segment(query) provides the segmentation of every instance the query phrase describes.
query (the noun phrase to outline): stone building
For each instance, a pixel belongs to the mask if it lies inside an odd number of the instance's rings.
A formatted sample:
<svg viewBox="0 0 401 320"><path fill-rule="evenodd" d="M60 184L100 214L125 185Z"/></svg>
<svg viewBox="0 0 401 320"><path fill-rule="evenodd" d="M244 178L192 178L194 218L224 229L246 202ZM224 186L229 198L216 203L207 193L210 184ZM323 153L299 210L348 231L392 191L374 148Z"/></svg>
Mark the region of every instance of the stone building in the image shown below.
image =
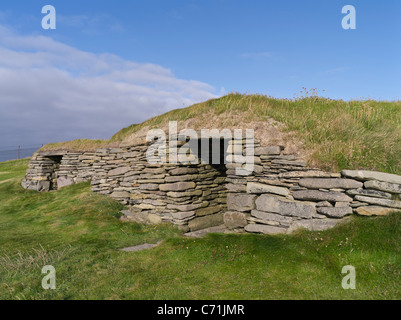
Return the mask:
<svg viewBox="0 0 401 320"><path fill-rule="evenodd" d="M133 143L115 148L102 148L88 152L68 150L56 151L38 151L33 155L22 184L24 188L39 191L55 190L71 184L90 180L93 192L109 196L126 205L123 219L155 224L165 222L172 223L187 233L212 227L223 227L232 231L275 234L290 232L298 228L306 228L310 230L324 230L347 220L349 215L383 215L395 210L401 210L401 176L381 172L344 170L340 173L332 173L309 167L294 155L286 154L282 146L263 146L255 139L250 144L246 137L241 140L215 138L210 139L220 139L220 160L235 154L245 156L248 148L252 148L253 170L247 170L242 163L213 164L202 158L198 151L198 164L153 163L149 161L149 152L155 145L145 139L138 139ZM187 142L188 138L184 137L173 145L178 148ZM172 145L166 140L169 149Z"/></svg>

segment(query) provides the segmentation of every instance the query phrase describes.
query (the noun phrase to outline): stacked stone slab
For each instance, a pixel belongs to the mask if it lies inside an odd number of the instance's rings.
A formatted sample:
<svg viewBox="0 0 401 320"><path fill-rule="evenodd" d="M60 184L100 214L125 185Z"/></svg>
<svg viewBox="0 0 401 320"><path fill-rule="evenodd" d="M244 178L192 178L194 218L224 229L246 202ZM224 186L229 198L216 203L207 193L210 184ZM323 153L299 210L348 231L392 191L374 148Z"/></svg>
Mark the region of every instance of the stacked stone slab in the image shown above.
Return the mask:
<svg viewBox="0 0 401 320"><path fill-rule="evenodd" d="M351 204L357 214L366 216L377 215L385 215L394 210L401 210L401 176L386 173L360 170L343 170L341 175L356 179L363 183L363 187L348 190L347 194L353 198L353 202Z"/></svg>
<svg viewBox="0 0 401 320"><path fill-rule="evenodd" d="M24 188L39 191L55 190L71 184L91 180L93 191L114 198L127 206L122 219L148 223L170 222L185 231L195 231L224 224L229 229L235 232L267 233L271 234L291 232L299 228L306 228L310 230L324 230L344 221L352 214L365 215L383 215L395 210L401 210L401 176L377 172L344 170L341 174L325 172L315 168L308 168L305 162L298 160L294 155L284 154L283 148L279 146L262 147L258 141L250 141L245 139L241 141L229 141L227 152L236 156L244 156L249 155L247 148L251 148L254 165L252 171L247 165L235 163L225 164L225 169L204 163L187 165L150 163L146 153L154 147L151 143L141 142L128 147L98 149L94 152L39 152L34 154L22 184ZM184 142L178 142L175 147L181 146ZM163 152L169 152L168 146Z"/></svg>
<svg viewBox="0 0 401 320"><path fill-rule="evenodd" d="M281 148L277 146L263 147L255 146L255 171L235 170L239 165L227 165L227 187L229 191L227 198L227 211L224 215L225 225L230 229L237 232L248 232L273 234L280 233L288 233L300 228L305 228L311 230L325 230L345 221L351 214L368 215L383 215L395 210L401 210L401 176L369 171L354 171L344 170L342 174L325 172L318 169L307 168L305 163L296 159L294 155L284 155Z"/></svg>
<svg viewBox="0 0 401 320"><path fill-rule="evenodd" d="M80 152L75 152L59 151L57 152L40 152L33 155L29 164L26 176L23 180L22 185L25 189L40 191L46 191L55 190L73 184L91 180L93 175L92 165L95 161L94 152L88 152L84 153Z"/></svg>
<svg viewBox="0 0 401 320"><path fill-rule="evenodd" d="M22 187L26 189L38 191L48 191L52 189L57 189L57 179L56 172L60 164L52 158L48 157L44 154L39 154L35 153L32 157L28 166L27 172L22 182Z"/></svg>

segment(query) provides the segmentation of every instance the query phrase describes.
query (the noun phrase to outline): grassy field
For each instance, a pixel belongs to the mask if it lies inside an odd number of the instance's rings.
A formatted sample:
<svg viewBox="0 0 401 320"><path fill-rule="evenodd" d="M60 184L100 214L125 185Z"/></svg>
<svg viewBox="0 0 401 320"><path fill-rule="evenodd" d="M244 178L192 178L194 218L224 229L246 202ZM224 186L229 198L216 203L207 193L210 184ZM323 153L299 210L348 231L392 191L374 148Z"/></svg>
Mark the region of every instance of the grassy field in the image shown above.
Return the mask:
<svg viewBox="0 0 401 320"><path fill-rule="evenodd" d="M84 139L63 143L46 145L45 149L71 149L85 150L108 145L116 146L131 134L145 127L157 128L170 120L183 121L190 119L203 119L206 114L209 119L224 119L224 128L228 125L237 125L236 120L241 119L243 124L255 121L265 121L270 118L285 125L284 131L292 132L304 145L309 154L308 159L311 164L327 170L337 171L343 169L356 169L360 168L377 170L401 175L401 101L392 102L369 100L357 100L353 101L333 100L320 97L316 89L309 92L305 89L294 99L276 99L260 95L230 94L226 96L201 103L185 108L174 110L146 121L140 124L135 124L119 131L109 140L88 140Z"/></svg>
<svg viewBox="0 0 401 320"><path fill-rule="evenodd" d="M122 205L109 198L91 193L89 183L74 185L55 192L39 193L22 189L20 183L25 172L28 160L0 163L0 299L401 299L401 213L394 213L386 217L366 218L354 217L350 223L325 232L299 232L295 234L275 236L214 234L202 239L188 239L170 225L149 226L120 222L117 217ZM42 277L41 270L44 265L52 265L56 268L57 290L44 290L41 286ZM341 286L342 277L341 270L344 265L353 265L356 269L356 290L344 290ZM155 248L139 252L121 252L119 248L145 243L154 243L163 239L162 244Z"/></svg>

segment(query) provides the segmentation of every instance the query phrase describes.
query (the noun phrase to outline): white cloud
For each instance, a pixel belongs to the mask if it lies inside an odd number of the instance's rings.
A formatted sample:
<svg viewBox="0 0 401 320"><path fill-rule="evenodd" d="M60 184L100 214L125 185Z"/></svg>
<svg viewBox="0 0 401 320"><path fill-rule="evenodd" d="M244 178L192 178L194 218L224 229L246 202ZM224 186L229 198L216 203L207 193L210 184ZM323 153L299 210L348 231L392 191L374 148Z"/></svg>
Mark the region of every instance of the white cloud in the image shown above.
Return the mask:
<svg viewBox="0 0 401 320"><path fill-rule="evenodd" d="M0 25L0 134L3 141L0 145L11 145L54 142L79 138L107 138L124 126L143 121L150 117L172 109L190 105L197 102L216 97L215 89L209 85L198 81L179 79L170 70L156 64L143 64L125 60L113 54L96 54L79 50L44 36L21 36Z"/></svg>

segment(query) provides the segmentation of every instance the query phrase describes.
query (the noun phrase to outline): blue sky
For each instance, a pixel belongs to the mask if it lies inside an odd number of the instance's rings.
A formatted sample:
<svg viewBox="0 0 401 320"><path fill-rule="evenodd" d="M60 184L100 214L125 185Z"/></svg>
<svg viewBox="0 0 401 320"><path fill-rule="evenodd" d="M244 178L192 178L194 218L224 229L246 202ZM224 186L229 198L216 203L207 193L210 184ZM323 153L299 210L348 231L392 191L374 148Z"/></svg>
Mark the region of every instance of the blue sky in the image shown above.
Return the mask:
<svg viewBox="0 0 401 320"><path fill-rule="evenodd" d="M304 87L325 90L325 96L332 98L353 99L367 97L384 100L401 99L401 0L375 1L371 0L355 1L342 0L266 1L207 0L191 1L166 0L120 1L2 0L0 6L0 64L0 87L7 87L6 98L0 99L0 133L10 141L1 144L46 143L50 140L64 140L82 137L95 138L107 138L120 128L174 108L184 106L229 92L255 93L291 98ZM56 8L57 30L43 30L41 26L41 7L49 3ZM356 7L356 30L345 30L341 28L342 7L350 4ZM37 128L43 124L43 118L58 125L50 125L39 134ZM43 89L42 96L36 93Z"/></svg>

